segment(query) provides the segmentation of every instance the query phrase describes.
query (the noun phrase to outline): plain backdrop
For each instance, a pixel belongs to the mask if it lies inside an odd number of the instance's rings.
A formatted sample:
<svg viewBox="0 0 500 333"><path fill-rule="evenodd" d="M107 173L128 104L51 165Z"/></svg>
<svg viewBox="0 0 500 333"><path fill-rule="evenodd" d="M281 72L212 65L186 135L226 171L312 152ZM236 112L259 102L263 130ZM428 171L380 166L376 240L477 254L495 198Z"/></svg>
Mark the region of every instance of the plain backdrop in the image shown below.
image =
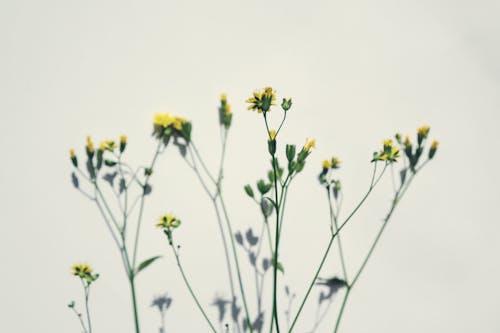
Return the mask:
<svg viewBox="0 0 500 333"><path fill-rule="evenodd" d="M342 332L500 332L500 276L500 189L498 139L500 96L500 5L499 1L364 1L38 1L1 1L0 6L0 125L1 168L0 177L0 257L0 322L1 332L80 332L78 322L66 305L71 299L82 305L81 286L68 269L76 262L89 262L101 275L91 293L94 332L133 332L133 322L128 287L118 253L94 205L71 187L70 147L83 157L86 134L98 141L128 134L127 160L133 165L148 164L155 148L151 123L154 112L172 112L193 121L193 138L212 171L216 167L220 152L217 106L220 93L226 92L235 112L228 145L224 188L235 230L260 226L259 212L243 192L243 186L264 176L268 166L264 126L258 114L246 110L245 99L257 88L272 84L279 96L293 96L294 104L279 140L302 145L308 136L317 139L317 146L291 190L281 251L285 274L279 279L301 298L328 241L328 207L316 178L322 159L337 155L343 161L340 175L345 189L344 213L353 208L368 186L371 170L370 157L384 139L398 132L413 134L420 125L431 125L431 138L442 142L435 160L418 176L393 218L373 258L353 292L342 325ZM159 314L149 306L154 296L168 293L174 300L166 316L168 332L208 332L207 327L182 283L163 234L153 227L159 214L173 212L185 221L175 235L182 246L182 259L201 300L215 321L217 313L211 303L216 295L228 296L226 273L213 209L197 180L172 146L160 159L152 179L154 191L146 203L139 258L160 254L165 256L138 277L139 301L144 332L158 332ZM355 271L389 206L392 189L390 177L386 177L343 235L349 271ZM312 326L318 294L315 289L297 332L305 332ZM342 273L334 254L324 267L322 277ZM318 332L330 332L339 298ZM244 278L250 286L254 280L247 269ZM241 261L248 266L243 252Z"/></svg>

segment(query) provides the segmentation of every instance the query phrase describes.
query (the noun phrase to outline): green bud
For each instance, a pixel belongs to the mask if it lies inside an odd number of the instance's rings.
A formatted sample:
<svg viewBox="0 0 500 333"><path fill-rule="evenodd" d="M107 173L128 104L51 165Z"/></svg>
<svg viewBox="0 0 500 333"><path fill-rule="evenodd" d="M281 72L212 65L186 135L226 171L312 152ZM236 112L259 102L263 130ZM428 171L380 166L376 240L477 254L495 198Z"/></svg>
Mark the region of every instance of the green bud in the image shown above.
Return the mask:
<svg viewBox="0 0 500 333"><path fill-rule="evenodd" d="M96 164L96 168L98 171L102 167L103 159L103 155L104 151L100 149L98 151L97 149L96 159L97 159Z"/></svg>
<svg viewBox="0 0 500 333"><path fill-rule="evenodd" d="M286 155L289 162L293 161L293 160L295 157L296 149L295 145L288 145L287 143L286 148Z"/></svg>
<svg viewBox="0 0 500 333"><path fill-rule="evenodd" d="M281 105L283 109L285 112L289 110L290 109L292 105L292 101L291 98L285 99L287 98L283 98L282 105Z"/></svg>
<svg viewBox="0 0 500 333"><path fill-rule="evenodd" d="M259 191L262 195L264 195L272 188L272 184L266 184L262 179L257 182L257 187Z"/></svg>
<svg viewBox="0 0 500 333"><path fill-rule="evenodd" d="M254 198L254 193L252 187L248 184L244 186L244 189L246 193L249 197Z"/></svg>
<svg viewBox="0 0 500 333"><path fill-rule="evenodd" d="M144 172L146 176L151 176L153 172L153 169L151 168L145 168Z"/></svg>
<svg viewBox="0 0 500 333"><path fill-rule="evenodd" d="M273 140L268 140L268 150L271 155L274 155L276 152L276 140L272 139Z"/></svg>

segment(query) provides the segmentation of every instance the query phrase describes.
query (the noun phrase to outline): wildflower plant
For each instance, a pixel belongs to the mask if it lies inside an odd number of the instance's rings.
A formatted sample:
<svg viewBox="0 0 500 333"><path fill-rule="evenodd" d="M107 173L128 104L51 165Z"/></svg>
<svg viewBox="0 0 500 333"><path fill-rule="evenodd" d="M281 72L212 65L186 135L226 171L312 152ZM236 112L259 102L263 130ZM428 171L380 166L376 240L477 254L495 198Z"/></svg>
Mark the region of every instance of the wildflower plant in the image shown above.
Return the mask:
<svg viewBox="0 0 500 333"><path fill-rule="evenodd" d="M354 208L344 213L342 208L343 189L338 170L343 164L337 156L326 158L319 167L318 181L325 194L329 212L325 227L329 232L329 241L318 257L318 264L306 287L305 295L298 295L280 281L285 273L280 247L286 224L285 214L288 195L296 178L305 168L316 146L315 139L306 138L302 145L292 142L282 142L280 134L293 107L292 98L282 98L279 104L276 91L271 87L265 87L254 92L246 101L248 110L255 111L261 118L266 134L261 140L267 144L268 167L263 169L261 178L243 187L243 192L253 202L262 219L261 228L243 230L231 215L225 201L223 183L227 144L233 118L232 109L226 94L222 94L217 110L221 136L219 166L214 170L209 169L192 135L192 124L184 118L168 114L155 114L153 121L153 136L158 143L150 166L134 169L124 162L123 154L127 145L127 138L123 135L117 144L111 140L103 141L96 151L91 138L87 137L85 170L81 168L75 150L70 150L70 159L75 171L72 176L74 186L96 204L118 248L130 286L136 333L140 333L140 328L135 281L137 274L157 260L160 255L138 262L137 252L145 199L152 191L150 180L156 160L171 142L179 148L180 156L199 181L215 213L226 268L228 296L217 295L211 305L219 313L214 319L199 299L181 259L180 248L176 241L177 229L182 229L181 219L169 213L159 216L156 226L164 233L171 254L175 259L180 275L210 332L292 332L297 330L296 326L313 291L319 291L316 318L310 331L314 333L326 318L336 318L331 323L333 333L338 331L351 292L366 268L382 235L396 208L416 176L436 154L439 142L433 141L428 148L429 126L418 127L414 145L409 136L395 135L393 139L386 139L370 158L373 168L368 188ZM392 199L381 225L362 262L357 268L347 264L341 231L347 227L386 173L387 169L400 177L392 177L393 187ZM340 277L323 270L324 264L334 248L338 249L341 271ZM172 300L158 298L153 303L160 311L162 318L161 332L165 331L164 314ZM328 315L330 306L339 290L345 290L339 311L334 316ZM111 188L110 192L118 209L118 215L111 207L101 188L103 181ZM78 275L90 285L93 275L80 266ZM268 112L281 113L281 121L272 124ZM135 229L131 231L130 218L137 207ZM245 264L250 266L253 276L245 276L242 269ZM78 177L85 179L89 189L81 189ZM284 290L287 299L280 301L278 290ZM139 191L134 200L130 200L134 189ZM271 287L264 288L265 281L270 281ZM255 287L250 287L249 279L254 281ZM186 221L190 224L197 221Z"/></svg>
<svg viewBox="0 0 500 333"><path fill-rule="evenodd" d="M91 284L97 280L100 274L95 274L90 266L86 264L76 264L71 267L72 274L80 279L84 292L85 307L86 313L86 324L82 314L76 310L76 305L75 301L71 301L68 306L74 313L77 317L80 323L83 332L88 333L92 333L92 328L90 312L89 307L89 302L90 288Z"/></svg>

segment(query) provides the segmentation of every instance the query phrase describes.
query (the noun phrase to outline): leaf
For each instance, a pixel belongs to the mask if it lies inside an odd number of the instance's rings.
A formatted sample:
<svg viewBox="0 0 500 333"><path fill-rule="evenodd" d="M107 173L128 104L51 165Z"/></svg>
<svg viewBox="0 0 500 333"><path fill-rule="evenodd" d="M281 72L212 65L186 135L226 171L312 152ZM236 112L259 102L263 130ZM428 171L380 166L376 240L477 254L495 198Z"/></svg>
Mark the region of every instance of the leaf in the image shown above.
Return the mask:
<svg viewBox="0 0 500 333"><path fill-rule="evenodd" d="M283 263L278 262L277 265L277 269L280 271L284 274L285 272L284 273L284 268L282 264Z"/></svg>
<svg viewBox="0 0 500 333"><path fill-rule="evenodd" d="M146 260L139 264L136 270L135 274L137 274L146 268L153 263L153 262L162 257L163 256L155 256Z"/></svg>

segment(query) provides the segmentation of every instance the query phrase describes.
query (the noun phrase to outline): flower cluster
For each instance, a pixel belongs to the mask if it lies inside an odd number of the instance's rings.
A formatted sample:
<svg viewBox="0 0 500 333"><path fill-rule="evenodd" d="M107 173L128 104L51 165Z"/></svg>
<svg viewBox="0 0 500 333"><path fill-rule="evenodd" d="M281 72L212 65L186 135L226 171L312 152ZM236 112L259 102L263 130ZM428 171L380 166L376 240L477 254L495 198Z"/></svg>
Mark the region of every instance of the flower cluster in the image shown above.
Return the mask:
<svg viewBox="0 0 500 333"><path fill-rule="evenodd" d="M230 127L232 119L231 105L227 102L227 98L226 94L222 94L220 97L219 115L219 119L220 125L224 126L227 130Z"/></svg>
<svg viewBox="0 0 500 333"><path fill-rule="evenodd" d="M327 159L323 160L322 165L322 169L318 177L320 184L325 186L327 189L332 188L336 199L341 188L341 184L339 180L331 178L331 171L335 169L339 169L341 161L338 157L332 157L331 159Z"/></svg>
<svg viewBox="0 0 500 333"><path fill-rule="evenodd" d="M89 285L96 280L99 276L99 274L92 274L93 270L92 269L89 265L85 264L76 264L71 267L72 274L79 277L83 280L87 282L88 286Z"/></svg>
<svg viewBox="0 0 500 333"><path fill-rule="evenodd" d="M417 165L424 151L425 147L425 142L429 136L430 128L429 126L422 126L417 129L417 144L413 145L409 136L407 134L403 141L401 134L396 134L395 138L401 146L407 158L408 158L410 170L414 173ZM433 141L429 149L428 154L428 160L432 159L435 155L437 151L439 143L438 141Z"/></svg>
<svg viewBox="0 0 500 333"><path fill-rule="evenodd" d="M108 166L113 166L118 163L112 159L105 159L104 156L105 151L113 153L117 147L116 141L110 140L105 140L100 142L99 147L96 152L93 141L90 136L87 136L85 149L87 157L86 167L88 172L91 179L95 179L97 171L101 169L103 163ZM126 148L127 142L127 137L122 134L119 141L119 153L122 154ZM69 153L71 162L75 168L78 168L78 159L74 149L71 149Z"/></svg>
<svg viewBox="0 0 500 333"><path fill-rule="evenodd" d="M181 117L175 116L168 113L164 113L162 114L155 114L153 122L153 136L158 139L163 141L165 145L168 144L170 137L174 137L175 141L178 137L182 138L189 143L191 136L191 131L192 127L191 122Z"/></svg>

